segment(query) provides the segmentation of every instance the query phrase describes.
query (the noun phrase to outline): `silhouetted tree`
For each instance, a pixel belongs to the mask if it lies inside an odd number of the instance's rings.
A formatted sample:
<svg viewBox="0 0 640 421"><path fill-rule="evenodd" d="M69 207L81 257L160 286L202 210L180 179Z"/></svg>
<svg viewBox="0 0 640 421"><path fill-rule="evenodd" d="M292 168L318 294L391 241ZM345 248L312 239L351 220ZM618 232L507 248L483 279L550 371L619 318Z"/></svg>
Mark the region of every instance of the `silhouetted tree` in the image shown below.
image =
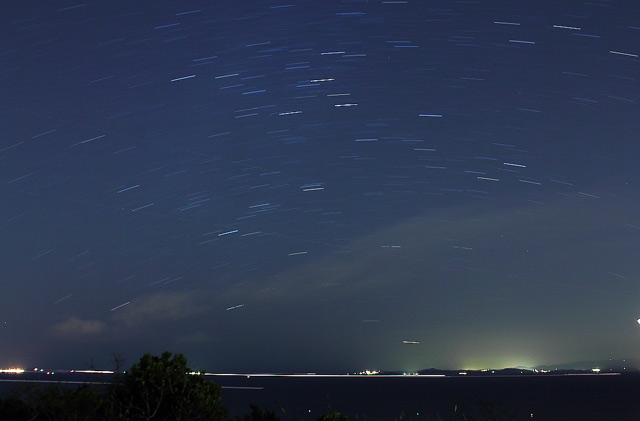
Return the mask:
<svg viewBox="0 0 640 421"><path fill-rule="evenodd" d="M250 405L251 411L249 414L245 414L241 419L238 415L235 419L237 421L280 421L280 418L276 414L276 413L271 410L266 410L264 413L257 405Z"/></svg>
<svg viewBox="0 0 640 421"><path fill-rule="evenodd" d="M31 419L36 420L82 420L91 421L105 418L106 400L105 395L98 390L88 386L84 385L75 389L71 389L58 387L48 387L40 391L32 398L33 402L32 407L35 414Z"/></svg>
<svg viewBox="0 0 640 421"><path fill-rule="evenodd" d="M348 416L335 411L332 411L327 413L320 416L317 421L347 421L349 420Z"/></svg>
<svg viewBox="0 0 640 421"><path fill-rule="evenodd" d="M34 412L30 406L22 399L15 397L7 397L5 398L0 398L0 420L27 420L34 419Z"/></svg>
<svg viewBox="0 0 640 421"><path fill-rule="evenodd" d="M227 420L227 411L221 402L221 390L218 385L205 379L203 372L195 373L187 364L186 358L181 354L173 355L169 352L165 352L160 356L155 356L147 353L122 376L121 380L112 391L112 417L116 419L137 420Z"/></svg>

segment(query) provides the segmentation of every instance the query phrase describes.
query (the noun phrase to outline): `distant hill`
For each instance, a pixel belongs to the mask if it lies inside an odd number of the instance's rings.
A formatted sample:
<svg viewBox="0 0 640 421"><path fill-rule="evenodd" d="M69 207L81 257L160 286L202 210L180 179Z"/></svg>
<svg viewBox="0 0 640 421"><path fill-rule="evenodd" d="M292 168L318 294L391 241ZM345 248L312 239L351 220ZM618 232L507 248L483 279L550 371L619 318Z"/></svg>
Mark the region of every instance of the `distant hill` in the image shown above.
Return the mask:
<svg viewBox="0 0 640 421"><path fill-rule="evenodd" d="M605 360L598 360L584 361L547 365L540 365L532 367L525 367L521 366L509 368L476 370L457 370L430 368L421 370L416 373L410 374L431 375L462 376L507 375L522 375L549 372L553 373L564 372L580 372L591 373L593 369L600 369L600 373L613 372L640 372L640 360L636 359L607 359ZM408 374L398 371L383 371L378 374L389 375L397 375Z"/></svg>
<svg viewBox="0 0 640 421"><path fill-rule="evenodd" d="M627 371L640 371L640 360L636 359L608 359L604 360L583 361L551 365L542 365L534 367L535 369L542 370L590 370L594 368L599 368L601 372L612 371L618 372Z"/></svg>

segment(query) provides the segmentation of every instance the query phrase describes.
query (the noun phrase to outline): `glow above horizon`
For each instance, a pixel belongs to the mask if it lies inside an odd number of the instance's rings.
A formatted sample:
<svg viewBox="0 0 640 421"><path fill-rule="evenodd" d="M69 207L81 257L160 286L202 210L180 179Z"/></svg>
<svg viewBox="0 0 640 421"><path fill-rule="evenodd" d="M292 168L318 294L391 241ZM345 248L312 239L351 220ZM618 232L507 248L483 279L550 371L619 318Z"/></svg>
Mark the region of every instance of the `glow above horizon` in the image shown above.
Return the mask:
<svg viewBox="0 0 640 421"><path fill-rule="evenodd" d="M640 223L638 185L638 26L628 19L636 10L626 5L536 3L526 7L493 0L479 4L442 2L302 2L289 7L267 0L240 6L235 2L88 2L70 7L26 0L5 7L2 125L0 144L0 208L2 296L0 303L0 365L95 366L130 365L145 352L182 351L194 366L212 371L343 372L370 366L386 370L552 364L634 356L640 344L638 294Z"/></svg>

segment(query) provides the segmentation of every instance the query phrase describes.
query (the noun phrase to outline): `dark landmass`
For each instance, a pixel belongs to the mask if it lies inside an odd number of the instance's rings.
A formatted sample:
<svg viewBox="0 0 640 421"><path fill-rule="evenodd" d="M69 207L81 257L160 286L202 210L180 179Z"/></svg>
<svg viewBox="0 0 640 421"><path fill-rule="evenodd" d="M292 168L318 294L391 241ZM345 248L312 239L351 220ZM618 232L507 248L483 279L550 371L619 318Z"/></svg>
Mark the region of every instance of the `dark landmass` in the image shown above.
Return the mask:
<svg viewBox="0 0 640 421"><path fill-rule="evenodd" d="M596 360L584 361L551 365L544 365L536 366L535 369L542 370L589 370L593 368L599 368L603 372L635 372L640 371L640 360L634 359L608 359L604 360Z"/></svg>
<svg viewBox="0 0 640 421"><path fill-rule="evenodd" d="M534 369L526 368L507 368L496 370L445 370L432 368L421 370L415 373L409 373L392 371L386 372L381 372L377 375L398 375L409 376L416 375L425 376L468 377L488 377L511 376L525 376L548 375L601 375L608 374L635 373L639 371L635 368L627 369L612 369L614 368L602 369L596 368L587 370L583 369L576 369L554 368L547 368Z"/></svg>
<svg viewBox="0 0 640 421"><path fill-rule="evenodd" d="M497 369L480 369L476 370L428 368L412 373L408 373L401 371L381 371L373 375L442 375L450 377L465 376L499 376L530 375L547 374L551 375L555 374L559 375L566 374L594 374L617 373L629 373L640 372L640 361L633 359L608 359L606 360L599 360L585 361L548 365L541 365L533 367L516 367Z"/></svg>

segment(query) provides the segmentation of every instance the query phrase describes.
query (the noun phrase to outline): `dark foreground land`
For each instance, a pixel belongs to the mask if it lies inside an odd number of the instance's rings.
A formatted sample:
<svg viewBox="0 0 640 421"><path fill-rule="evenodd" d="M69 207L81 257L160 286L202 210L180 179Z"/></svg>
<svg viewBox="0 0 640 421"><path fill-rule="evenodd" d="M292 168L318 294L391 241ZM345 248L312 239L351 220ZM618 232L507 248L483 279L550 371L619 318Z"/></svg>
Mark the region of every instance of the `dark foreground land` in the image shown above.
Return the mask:
<svg viewBox="0 0 640 421"><path fill-rule="evenodd" d="M507 420L511 419L520 420L640 420L640 373L634 373L586 375L559 375L547 374L516 376L476 376L431 377L403 376L395 377L373 376L324 377L258 376L206 376L207 380L217 383L222 389L222 404L228 408L230 419L250 413L251 403L264 410L272 410L280 420L317 420L322 414L337 411L348 416L350 420ZM54 377L25 372L25 375L0 375L0 398L22 388L44 388L52 385L65 388L76 388L85 383L91 383L89 387L105 390L111 377L107 375L90 375L74 373L57 373Z"/></svg>

